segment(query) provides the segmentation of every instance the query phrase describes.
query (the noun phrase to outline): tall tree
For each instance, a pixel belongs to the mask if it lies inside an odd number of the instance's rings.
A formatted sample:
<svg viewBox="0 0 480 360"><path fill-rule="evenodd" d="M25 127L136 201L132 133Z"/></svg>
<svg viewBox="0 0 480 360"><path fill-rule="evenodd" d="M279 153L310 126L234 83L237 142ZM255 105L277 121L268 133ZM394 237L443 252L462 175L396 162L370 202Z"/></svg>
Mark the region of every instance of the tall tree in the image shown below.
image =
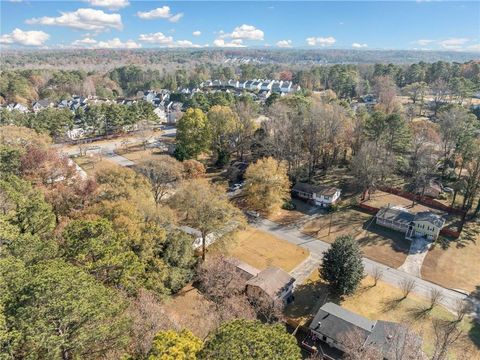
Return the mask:
<svg viewBox="0 0 480 360"><path fill-rule="evenodd" d="M199 351L201 350L203 344L201 340L194 335L188 330L183 330L179 332L172 330L168 330L164 331L160 331L153 340L152 347L148 356L148 360L195 360Z"/></svg>
<svg viewBox="0 0 480 360"><path fill-rule="evenodd" d="M167 155L163 155L153 160L142 163L139 166L139 171L147 177L150 182L153 195L156 203L159 204L164 197L168 194L168 190L171 189L173 184L182 178L183 167L181 162L172 157Z"/></svg>
<svg viewBox="0 0 480 360"><path fill-rule="evenodd" d="M177 142L177 147L181 148L187 158L194 158L204 151L208 150L210 143L210 129L206 115L199 109L189 108L177 123L177 134L176 138ZM186 159L178 159L182 161Z"/></svg>
<svg viewBox="0 0 480 360"><path fill-rule="evenodd" d="M202 240L202 259L205 260L207 235L211 234L215 232L216 236L225 235L238 227L244 220L240 210L231 204L228 200L224 191L219 187L211 184L203 179L196 179L186 182L180 187L170 201L171 206L177 211L181 222L200 231Z"/></svg>
<svg viewBox="0 0 480 360"><path fill-rule="evenodd" d="M238 128L238 121L239 123L238 115L233 112L231 108L224 106L216 105L211 107L207 115L209 126L211 133L211 142L212 150L216 152L217 156L217 164L222 166L226 165L229 161L234 139L235 129Z"/></svg>
<svg viewBox="0 0 480 360"><path fill-rule="evenodd" d="M277 209L286 201L290 200L290 183L287 174L287 170L285 165L271 157L261 159L254 163L249 165L245 173L245 183L244 192L247 198L248 206L254 209L267 212Z"/></svg>
<svg viewBox="0 0 480 360"><path fill-rule="evenodd" d="M0 270L1 286L8 289L16 289L16 295L7 299L4 304L8 327L21 333L21 340L14 357L35 359L54 358L68 360L80 358L87 359L97 359L113 349L122 349L128 339L129 320L123 315L125 304L117 294L95 281L95 279L78 268L59 260L46 261L20 271L17 267L5 266L5 260L1 260Z"/></svg>
<svg viewBox="0 0 480 360"><path fill-rule="evenodd" d="M362 254L357 241L351 236L339 236L334 242L324 255L320 271L322 278L326 280L338 295L348 295L354 293L358 287L363 277L364 268L362 262Z"/></svg>
<svg viewBox="0 0 480 360"><path fill-rule="evenodd" d="M272 325L264 324L258 321L238 320L234 320L224 324L213 333L208 338L203 349L199 354L199 359L229 359L233 360L276 359L288 359L290 360L301 359L301 353L294 336L287 333L283 325L279 324Z"/></svg>

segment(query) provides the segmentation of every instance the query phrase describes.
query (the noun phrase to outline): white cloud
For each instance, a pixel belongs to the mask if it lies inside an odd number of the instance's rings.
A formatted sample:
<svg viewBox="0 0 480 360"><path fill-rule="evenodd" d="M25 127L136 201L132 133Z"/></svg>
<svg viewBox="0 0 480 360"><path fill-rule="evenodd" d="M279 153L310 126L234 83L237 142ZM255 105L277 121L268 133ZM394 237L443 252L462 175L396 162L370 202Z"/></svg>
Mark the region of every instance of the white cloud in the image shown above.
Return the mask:
<svg viewBox="0 0 480 360"><path fill-rule="evenodd" d="M243 24L243 25L235 27L231 33L225 33L222 29L218 33L218 38L214 40L213 44L218 47L246 47L243 43L244 40L263 40L264 36L264 32L261 30L256 28L255 26Z"/></svg>
<svg viewBox="0 0 480 360"><path fill-rule="evenodd" d="M306 39L307 44L311 46L317 46L317 45L322 47L331 46L335 44L336 43L336 39L334 37L328 36L330 37L310 37Z"/></svg>
<svg viewBox="0 0 480 360"><path fill-rule="evenodd" d="M179 21L184 15L183 13L178 13L174 15L167 19L171 22L175 23Z"/></svg>
<svg viewBox="0 0 480 360"><path fill-rule="evenodd" d="M452 50L461 49L465 43L469 41L468 39L464 38L452 38L444 40L438 42L438 44L443 48Z"/></svg>
<svg viewBox="0 0 480 360"><path fill-rule="evenodd" d="M201 31L197 30L198 31L195 31L191 34L194 36L200 36L201 35Z"/></svg>
<svg viewBox="0 0 480 360"><path fill-rule="evenodd" d="M85 0L93 6L100 7L104 7L110 10L117 10L128 6L130 1L126 0Z"/></svg>
<svg viewBox="0 0 480 360"><path fill-rule="evenodd" d="M425 39L420 39L413 42L421 46L426 46L434 42L435 42L435 40Z"/></svg>
<svg viewBox="0 0 480 360"><path fill-rule="evenodd" d="M101 10L98 10L86 8L82 8L72 12L61 12L61 16L57 17L49 17L33 18L25 21L28 24L35 24L48 25L63 26L77 29L97 32L101 32L111 28L121 30L123 26L120 14L108 14Z"/></svg>
<svg viewBox="0 0 480 360"><path fill-rule="evenodd" d="M97 43L98 42L94 39L87 37L79 40L75 40L72 44L74 46L87 46L92 45Z"/></svg>
<svg viewBox="0 0 480 360"><path fill-rule="evenodd" d="M172 45L173 43L173 37L164 35L162 32L156 32L158 33L142 34L139 37L139 41L155 44L162 45Z"/></svg>
<svg viewBox="0 0 480 360"><path fill-rule="evenodd" d="M219 47L244 47L242 39L235 39L229 42L225 42L225 40L221 38L214 40L213 45Z"/></svg>
<svg viewBox="0 0 480 360"><path fill-rule="evenodd" d="M170 7L168 6L162 6L164 7L154 9L150 11L144 12L140 12L142 11L137 12L137 16L142 19L149 20L161 18L162 19L166 19L170 21L171 22L178 22L183 15L183 13L172 14L170 11Z"/></svg>
<svg viewBox="0 0 480 360"><path fill-rule="evenodd" d="M361 44L362 43L352 43L352 45L350 45L354 48L365 48L369 46L365 43Z"/></svg>
<svg viewBox="0 0 480 360"><path fill-rule="evenodd" d="M224 34L223 36L228 37L226 36L233 38L231 39L253 40L263 40L264 36L264 32L261 30L256 28L255 26L243 24L243 25L236 27L231 34Z"/></svg>
<svg viewBox="0 0 480 360"><path fill-rule="evenodd" d="M480 52L480 43L476 44L474 44L467 47L466 50L470 51L479 52Z"/></svg>
<svg viewBox="0 0 480 360"><path fill-rule="evenodd" d="M290 40L281 40L276 43L277 47L285 48L289 48L292 47L292 41Z"/></svg>
<svg viewBox="0 0 480 360"><path fill-rule="evenodd" d="M48 40L50 36L46 33L42 31L24 31L20 29L16 28L9 34L4 34L0 36L0 44L16 44L26 46L41 46Z"/></svg>
<svg viewBox="0 0 480 360"><path fill-rule="evenodd" d="M78 47L84 47L96 49L136 49L141 48L141 44L139 44L132 40L128 40L123 43L119 38L115 38L110 40L103 41L99 41L87 37L83 39L74 41L71 46Z"/></svg>
<svg viewBox="0 0 480 360"><path fill-rule="evenodd" d="M201 45L195 44L188 40L182 40L174 41L173 36L167 36L161 32L156 32L158 33L142 34L139 37L139 41L147 43L154 44L166 47L202 47Z"/></svg>

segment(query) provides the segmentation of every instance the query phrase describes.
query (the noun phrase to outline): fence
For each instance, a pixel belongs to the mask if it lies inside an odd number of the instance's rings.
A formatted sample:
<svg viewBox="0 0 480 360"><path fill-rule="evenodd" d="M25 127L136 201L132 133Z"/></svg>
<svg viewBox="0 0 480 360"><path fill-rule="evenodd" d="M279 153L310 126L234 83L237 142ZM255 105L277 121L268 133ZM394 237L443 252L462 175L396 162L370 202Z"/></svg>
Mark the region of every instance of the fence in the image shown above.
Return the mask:
<svg viewBox="0 0 480 360"><path fill-rule="evenodd" d="M356 207L370 214L374 215L377 213L379 209L375 207L367 205L364 203L360 202L360 203L356 205Z"/></svg>
<svg viewBox="0 0 480 360"><path fill-rule="evenodd" d="M465 216L465 211L460 209L449 206L446 205L429 197L415 194L394 188L388 187L380 187L379 190L396 195L400 196L405 198L433 208L453 214L461 216Z"/></svg>

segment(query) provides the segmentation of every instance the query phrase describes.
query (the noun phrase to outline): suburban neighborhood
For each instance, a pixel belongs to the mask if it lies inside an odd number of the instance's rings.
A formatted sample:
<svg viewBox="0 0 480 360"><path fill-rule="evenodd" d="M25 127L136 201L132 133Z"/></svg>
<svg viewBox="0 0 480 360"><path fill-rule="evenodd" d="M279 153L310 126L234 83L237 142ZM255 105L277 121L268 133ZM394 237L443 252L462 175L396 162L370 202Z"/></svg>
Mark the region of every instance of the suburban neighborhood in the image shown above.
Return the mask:
<svg viewBox="0 0 480 360"><path fill-rule="evenodd" d="M478 40L480 4L473 2L203 2L167 2L160 4L124 0L44 1L1 1L0 75L0 360L114 360L480 360L480 66Z"/></svg>

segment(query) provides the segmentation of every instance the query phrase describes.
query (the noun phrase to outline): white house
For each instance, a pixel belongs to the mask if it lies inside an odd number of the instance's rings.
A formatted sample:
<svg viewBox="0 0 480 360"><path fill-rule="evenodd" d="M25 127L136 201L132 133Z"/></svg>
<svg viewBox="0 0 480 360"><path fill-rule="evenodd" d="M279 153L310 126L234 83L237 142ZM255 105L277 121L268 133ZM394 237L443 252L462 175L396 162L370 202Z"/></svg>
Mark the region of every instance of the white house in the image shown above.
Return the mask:
<svg viewBox="0 0 480 360"><path fill-rule="evenodd" d="M280 87L280 91L283 93L287 93L290 92L292 86L292 82L288 81L284 81L281 85Z"/></svg>
<svg viewBox="0 0 480 360"><path fill-rule="evenodd" d="M293 194L301 198L313 203L314 205L327 208L335 204L339 201L341 194L341 190L337 188L333 187L322 187L309 184L305 183L297 182L292 189Z"/></svg>
<svg viewBox="0 0 480 360"><path fill-rule="evenodd" d="M13 111L13 110L18 111L24 113L25 113L29 112L28 107L19 103L11 103L13 104L8 104L6 108L8 109L6 110Z"/></svg>
<svg viewBox="0 0 480 360"><path fill-rule="evenodd" d="M260 86L260 90L265 91L271 90L274 82L273 80L266 80L262 82Z"/></svg>

